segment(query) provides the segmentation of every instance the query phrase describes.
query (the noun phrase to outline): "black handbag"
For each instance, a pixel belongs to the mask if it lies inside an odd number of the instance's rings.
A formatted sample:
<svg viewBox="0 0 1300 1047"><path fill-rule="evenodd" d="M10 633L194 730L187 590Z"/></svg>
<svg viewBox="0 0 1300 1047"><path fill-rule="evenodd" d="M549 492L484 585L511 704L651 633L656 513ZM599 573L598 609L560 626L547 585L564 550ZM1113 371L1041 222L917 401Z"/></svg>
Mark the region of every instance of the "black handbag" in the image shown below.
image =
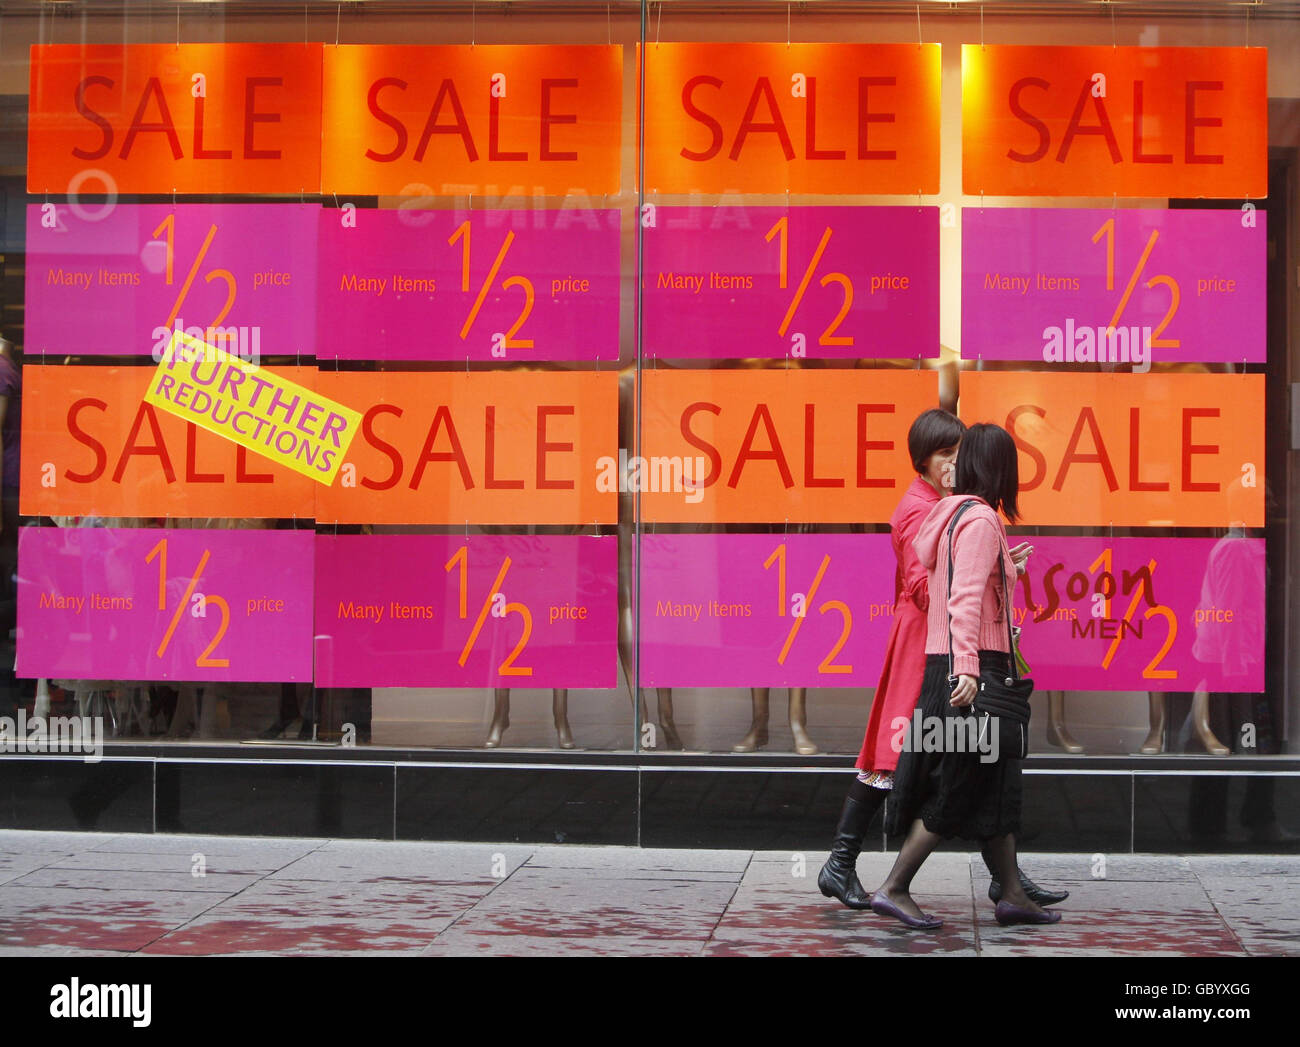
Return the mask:
<svg viewBox="0 0 1300 1047"><path fill-rule="evenodd" d="M1034 688L1033 680L1018 676L1016 640L1011 621L1011 588L1004 575L1004 604L1008 634L1008 654L1009 676L993 668L981 667L976 697L972 707L967 707L967 714L977 719L976 749L982 752L985 746L992 748L989 731L997 732L996 760L1025 759L1028 754L1028 729L1031 712L1029 698ZM954 513L948 528L948 599L950 604L952 588L953 560L953 537L956 524L963 514L976 502L972 499L965 502ZM954 675L951 613L949 609L949 684L954 687L958 678Z"/></svg>

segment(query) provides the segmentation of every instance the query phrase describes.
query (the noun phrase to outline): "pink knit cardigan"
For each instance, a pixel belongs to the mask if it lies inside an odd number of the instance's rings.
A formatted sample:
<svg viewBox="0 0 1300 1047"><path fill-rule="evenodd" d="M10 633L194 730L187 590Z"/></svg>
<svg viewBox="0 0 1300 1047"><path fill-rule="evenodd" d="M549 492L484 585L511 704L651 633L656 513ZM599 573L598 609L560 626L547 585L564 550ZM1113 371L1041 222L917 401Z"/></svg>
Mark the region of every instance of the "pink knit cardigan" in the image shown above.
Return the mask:
<svg viewBox="0 0 1300 1047"><path fill-rule="evenodd" d="M979 676L978 650L1009 651L1004 603L1007 579L1017 579L1001 518L986 502L971 495L953 495L940 500L927 518L914 543L919 560L930 571L928 588L930 595L926 654L948 654L949 612L952 618L953 672L959 675ZM945 602L948 585L948 550L947 527L954 513L966 500L976 502L959 520L954 532L952 598Z"/></svg>

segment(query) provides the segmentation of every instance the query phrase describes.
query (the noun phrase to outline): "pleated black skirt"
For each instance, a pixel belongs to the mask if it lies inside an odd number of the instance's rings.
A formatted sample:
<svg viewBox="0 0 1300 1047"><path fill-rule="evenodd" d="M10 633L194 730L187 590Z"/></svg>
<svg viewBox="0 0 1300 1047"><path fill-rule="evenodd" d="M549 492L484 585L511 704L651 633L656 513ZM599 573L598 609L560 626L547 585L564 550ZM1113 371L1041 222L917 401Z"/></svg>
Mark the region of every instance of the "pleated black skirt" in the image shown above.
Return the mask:
<svg viewBox="0 0 1300 1047"><path fill-rule="evenodd" d="M901 738L904 743L887 808L886 826L889 834L907 833L916 818L921 818L927 830L947 838L982 840L1020 831L1022 800L1022 761L1013 758L982 763L979 752L927 751L920 732L911 729ZM928 655L917 711L922 718L921 725L968 715L949 704L948 655ZM979 651L981 669L988 667L1008 672L1008 656L1005 652Z"/></svg>

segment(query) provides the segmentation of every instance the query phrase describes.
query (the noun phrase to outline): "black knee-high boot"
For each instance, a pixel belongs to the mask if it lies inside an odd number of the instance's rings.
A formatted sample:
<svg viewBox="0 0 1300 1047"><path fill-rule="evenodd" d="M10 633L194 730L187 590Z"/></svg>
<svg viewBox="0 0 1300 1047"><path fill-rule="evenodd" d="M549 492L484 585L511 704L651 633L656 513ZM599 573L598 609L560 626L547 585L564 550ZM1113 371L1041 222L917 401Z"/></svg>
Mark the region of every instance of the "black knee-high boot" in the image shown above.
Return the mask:
<svg viewBox="0 0 1300 1047"><path fill-rule="evenodd" d="M856 873L856 863L867 829L886 798L887 791L871 787L855 780L845 799L830 856L820 871L817 883L823 895L836 898L849 908L867 910L870 906L870 895L862 886Z"/></svg>

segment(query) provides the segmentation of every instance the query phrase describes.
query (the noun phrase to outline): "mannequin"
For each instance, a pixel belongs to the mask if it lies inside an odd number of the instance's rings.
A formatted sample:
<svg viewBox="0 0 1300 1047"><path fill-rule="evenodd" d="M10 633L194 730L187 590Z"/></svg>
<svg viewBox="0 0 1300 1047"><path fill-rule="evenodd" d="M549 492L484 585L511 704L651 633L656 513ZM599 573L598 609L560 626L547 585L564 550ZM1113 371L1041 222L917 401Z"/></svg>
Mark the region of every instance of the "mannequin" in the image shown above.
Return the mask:
<svg viewBox="0 0 1300 1047"><path fill-rule="evenodd" d="M657 720L650 721L645 698L645 688L637 690L634 698L641 725L652 724L657 728L657 732L646 748L682 750L684 746L674 720L672 688L658 686L655 690L657 705ZM631 696L633 686L634 670L631 661L633 642L632 614L630 603L630 555L627 559L627 576L624 575L624 558L620 553L620 583L619 587L620 615L619 657ZM620 527L620 545L625 537ZM627 536L630 544L630 531Z"/></svg>
<svg viewBox="0 0 1300 1047"><path fill-rule="evenodd" d="M500 747L504 733L510 726L510 688L493 688L494 700L493 713L488 735L484 743L484 748L495 748ZM567 713L568 688L557 688L552 690L552 704L553 720L557 735L558 748L567 750L575 747ZM555 364L531 363L512 365L506 369L511 372L533 372L562 369ZM513 534L520 533L515 527L489 527L480 528L485 533ZM536 526L529 526L521 533L533 535L537 533ZM567 533L576 534L582 533L583 527L574 527Z"/></svg>
<svg viewBox="0 0 1300 1047"><path fill-rule="evenodd" d="M770 688L751 688L753 716L751 726L744 738L731 749L736 753L750 753L762 748L768 743L769 705ZM797 687L789 690L789 724L797 754L804 756L816 755L821 751L806 733L806 702L807 688Z"/></svg>
<svg viewBox="0 0 1300 1047"><path fill-rule="evenodd" d="M494 710L488 736L484 743L484 748L495 748L500 746L504 732L510 726L510 688L495 688L494 693ZM567 717L568 689L553 689L553 717L558 739L558 746L562 749L573 749L575 746Z"/></svg>
<svg viewBox="0 0 1300 1047"><path fill-rule="evenodd" d="M510 688L494 688L494 701L493 714L487 738L484 743L485 748L499 748L505 731L510 725ZM573 749L575 745L567 715L568 689L557 688L552 691L553 720L557 735L559 749ZM507 529L489 528L480 529L488 533L512 533ZM536 534L536 527L529 527L524 533Z"/></svg>
<svg viewBox="0 0 1300 1047"><path fill-rule="evenodd" d="M685 747L675 725L672 691L669 687L656 687L657 719L653 722L649 718L644 689L635 689L634 646L636 642L632 609L633 577L633 545L635 541L635 493L629 490L619 492L618 566L619 574L618 596L619 604L619 658L629 689L629 695L636 708L640 725L653 724L656 732L648 739L643 735L641 741L647 748L680 750ZM619 369L619 447L630 448L637 446L633 426L636 413L636 362L631 360Z"/></svg>
<svg viewBox="0 0 1300 1047"><path fill-rule="evenodd" d="M1070 754L1079 754L1083 752L1083 746L1072 738L1065 723L1065 691L1048 691L1048 709L1047 740L1049 744L1063 749Z"/></svg>
<svg viewBox="0 0 1300 1047"><path fill-rule="evenodd" d="M1199 689L1192 697L1191 719L1194 732L1210 755L1219 756L1229 755L1230 751L1213 733L1209 720L1209 692ZM1164 752L1166 747L1167 711L1166 694L1151 692L1149 696L1149 715L1150 731L1139 751L1145 755L1155 755Z"/></svg>
<svg viewBox="0 0 1300 1047"><path fill-rule="evenodd" d="M1065 723L1065 692L1052 690L1049 694L1049 718L1047 728L1047 742L1072 754L1081 754L1084 750L1083 746L1072 738ZM1159 692L1149 692L1149 732L1139 751L1145 755L1156 755L1165 751L1165 736L1167 727L1166 694ZM1230 751L1214 734L1209 724L1209 693L1199 690L1192 695L1192 723L1195 733L1209 754L1219 756L1228 755Z"/></svg>
<svg viewBox="0 0 1300 1047"><path fill-rule="evenodd" d="M752 722L748 732L731 750L735 753L750 753L767 746L769 738L770 687L756 687L751 689ZM803 756L817 755L821 750L807 733L807 687L793 687L789 689L788 720L796 753ZM746 369L773 369L793 366L801 369L825 367L825 362L820 360L792 360L747 358L739 361L739 367ZM795 533L816 533L823 528L815 524L802 524L795 527Z"/></svg>

